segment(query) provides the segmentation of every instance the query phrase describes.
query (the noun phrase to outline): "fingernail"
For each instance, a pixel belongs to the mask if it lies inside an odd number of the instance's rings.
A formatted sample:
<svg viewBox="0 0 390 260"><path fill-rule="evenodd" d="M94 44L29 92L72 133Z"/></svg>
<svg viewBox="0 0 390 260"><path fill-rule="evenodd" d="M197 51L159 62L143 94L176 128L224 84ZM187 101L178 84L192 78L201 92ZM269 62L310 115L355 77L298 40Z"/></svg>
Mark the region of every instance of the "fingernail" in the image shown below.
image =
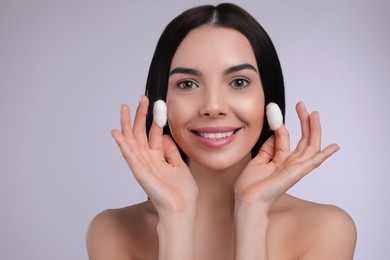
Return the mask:
<svg viewBox="0 0 390 260"><path fill-rule="evenodd" d="M110 132L112 137L115 138L113 132L114 134L114 130L110 130L112 131Z"/></svg>
<svg viewBox="0 0 390 260"><path fill-rule="evenodd" d="M140 104L143 98L143 95L141 95L139 99L139 102Z"/></svg>

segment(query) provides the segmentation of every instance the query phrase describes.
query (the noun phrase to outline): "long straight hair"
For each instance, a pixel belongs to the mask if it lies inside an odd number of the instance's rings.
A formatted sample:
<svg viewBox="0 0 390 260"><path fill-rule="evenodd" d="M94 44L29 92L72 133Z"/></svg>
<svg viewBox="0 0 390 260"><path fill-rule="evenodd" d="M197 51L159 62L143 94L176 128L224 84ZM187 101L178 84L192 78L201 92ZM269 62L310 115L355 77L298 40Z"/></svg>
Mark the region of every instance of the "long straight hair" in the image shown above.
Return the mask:
<svg viewBox="0 0 390 260"><path fill-rule="evenodd" d="M283 77L279 60L273 44L269 36L259 23L247 12L238 6L228 3L224 3L216 6L206 5L192 8L184 12L172 20L167 26L163 32L157 44L151 63L146 85L145 94L150 100L146 122L146 128L148 134L152 124L153 118L153 103L160 99L165 101L166 99L171 63L174 55L179 45L189 32L204 25L229 28L233 29L243 34L249 41L254 52L262 83L265 100L264 107L270 102L277 103L281 109L284 119L285 113L285 97ZM265 116L264 118L263 127L260 137L251 151L252 158L257 154L261 146L273 133L270 129ZM164 126L164 134L172 135L168 126ZM178 147L184 162L187 159L182 150Z"/></svg>

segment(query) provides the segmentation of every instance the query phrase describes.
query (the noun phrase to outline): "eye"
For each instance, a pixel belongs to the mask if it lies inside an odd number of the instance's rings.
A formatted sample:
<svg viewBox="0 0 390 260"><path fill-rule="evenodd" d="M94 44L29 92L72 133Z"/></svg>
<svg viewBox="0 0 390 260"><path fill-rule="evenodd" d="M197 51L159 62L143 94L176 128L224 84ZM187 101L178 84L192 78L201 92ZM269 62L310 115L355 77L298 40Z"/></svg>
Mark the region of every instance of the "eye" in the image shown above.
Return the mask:
<svg viewBox="0 0 390 260"><path fill-rule="evenodd" d="M193 89L198 87L198 85L195 81L187 79L183 79L185 80L181 80L176 83L176 86L181 89L186 90L188 90Z"/></svg>
<svg viewBox="0 0 390 260"><path fill-rule="evenodd" d="M247 79L249 78L242 77L238 77L238 78L233 79L230 84L230 86L236 89L241 89L246 87L250 85L251 84L251 80Z"/></svg>

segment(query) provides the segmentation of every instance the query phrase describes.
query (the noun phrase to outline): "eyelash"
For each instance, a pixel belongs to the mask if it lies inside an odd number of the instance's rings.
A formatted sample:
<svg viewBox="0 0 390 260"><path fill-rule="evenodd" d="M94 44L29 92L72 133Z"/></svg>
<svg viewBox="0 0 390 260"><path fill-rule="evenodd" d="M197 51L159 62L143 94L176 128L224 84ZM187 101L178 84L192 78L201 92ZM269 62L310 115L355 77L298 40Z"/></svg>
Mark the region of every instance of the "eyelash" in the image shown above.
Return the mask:
<svg viewBox="0 0 390 260"><path fill-rule="evenodd" d="M231 81L229 85L235 89L242 89L247 87L251 85L252 81L249 79L245 77L238 77L236 78L235 78ZM245 82L245 86L233 86L233 84L234 84L239 80L241 80Z"/></svg>
<svg viewBox="0 0 390 260"><path fill-rule="evenodd" d="M199 87L198 83L193 80L189 79L181 79L183 80L179 80L176 84L176 88L177 87L184 90L188 90L192 89L196 87ZM193 84L190 88L184 87L183 88L183 83L189 83Z"/></svg>
<svg viewBox="0 0 390 260"><path fill-rule="evenodd" d="M228 85L235 89L242 89L247 87L251 85L252 81L250 79L240 76L242 77L237 77L232 80ZM183 80L179 80L176 84L176 88L177 87L184 90L190 90L200 86L198 84L196 81L189 79L181 79ZM234 86L237 81L239 80L244 81L245 86ZM190 83L193 85L189 87L184 87L183 84L186 83Z"/></svg>

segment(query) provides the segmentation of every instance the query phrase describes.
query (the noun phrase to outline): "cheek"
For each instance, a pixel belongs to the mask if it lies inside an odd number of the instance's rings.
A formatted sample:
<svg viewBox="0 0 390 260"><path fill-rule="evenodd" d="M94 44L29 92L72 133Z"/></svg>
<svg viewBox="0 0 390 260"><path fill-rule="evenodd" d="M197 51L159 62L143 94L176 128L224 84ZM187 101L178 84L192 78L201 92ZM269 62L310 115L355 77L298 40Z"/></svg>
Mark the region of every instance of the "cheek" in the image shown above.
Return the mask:
<svg viewBox="0 0 390 260"><path fill-rule="evenodd" d="M260 92L259 94L255 94L251 96L246 97L237 104L237 109L238 109L241 120L245 122L251 127L253 127L253 129L258 129L259 132L261 132L263 126L264 116L264 97L263 97Z"/></svg>
<svg viewBox="0 0 390 260"><path fill-rule="evenodd" d="M264 106L264 101L263 96L257 96L257 98L247 98L245 102L241 102L241 106L239 106L240 110L239 111L239 116L241 121L245 122L246 128L244 132L245 136L246 143L248 146L243 147L243 150L252 149L259 139L262 132L264 121L264 116L265 118L264 111L265 113Z"/></svg>
<svg viewBox="0 0 390 260"><path fill-rule="evenodd" d="M176 139L184 128L186 124L192 117L193 112L191 111L194 109L189 102L184 99L178 98L167 98L167 108L168 122L170 130L174 138Z"/></svg>

